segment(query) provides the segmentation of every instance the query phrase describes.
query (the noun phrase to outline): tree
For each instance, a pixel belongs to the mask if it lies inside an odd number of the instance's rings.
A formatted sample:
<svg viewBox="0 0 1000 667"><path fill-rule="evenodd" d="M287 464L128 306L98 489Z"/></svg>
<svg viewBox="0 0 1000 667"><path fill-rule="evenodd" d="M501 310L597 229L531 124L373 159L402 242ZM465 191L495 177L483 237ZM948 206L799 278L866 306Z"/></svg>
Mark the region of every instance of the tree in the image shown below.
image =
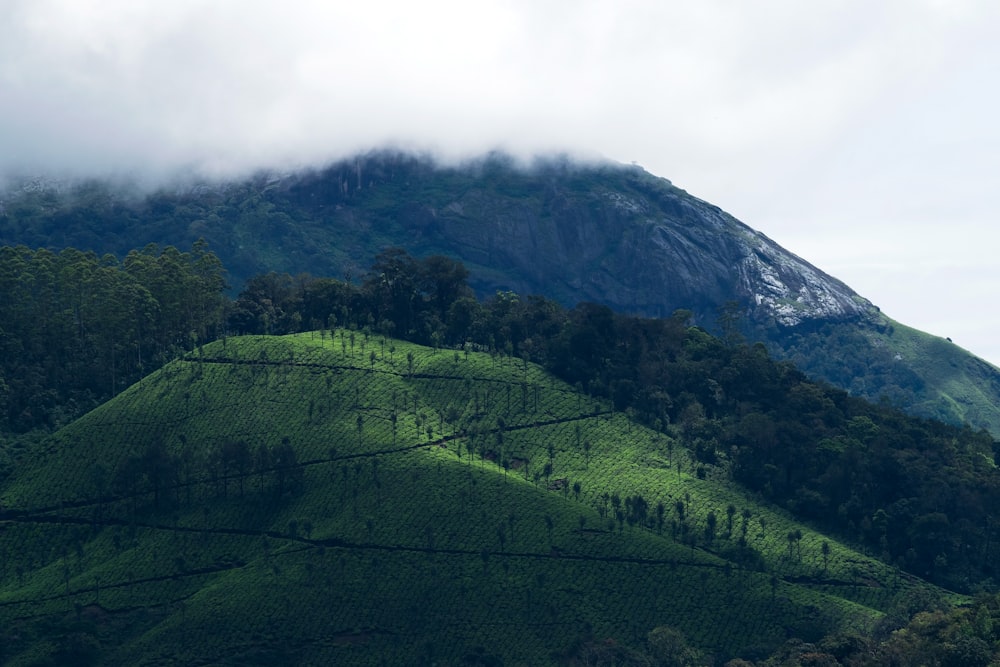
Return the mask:
<svg viewBox="0 0 1000 667"><path fill-rule="evenodd" d="M796 549L797 556L801 561L801 542L803 538L803 534L800 529L794 529L792 536Z"/></svg>
<svg viewBox="0 0 1000 667"><path fill-rule="evenodd" d="M636 494L635 496L631 496L626 499L627 518L630 525L634 525L645 526L648 515L648 503L641 494Z"/></svg>
<svg viewBox="0 0 1000 667"><path fill-rule="evenodd" d="M419 271L420 288L428 307L438 322L443 323L447 321L450 307L459 299L473 296L473 292L467 283L469 272L462 263L442 255L434 255L424 259L420 262Z"/></svg>
<svg viewBox="0 0 1000 667"><path fill-rule="evenodd" d="M734 518L736 513L736 507L732 504L728 504L726 510L726 515L727 517L726 522L726 527L727 539L732 534Z"/></svg>
<svg viewBox="0 0 1000 667"><path fill-rule="evenodd" d="M254 458L254 464L259 476L259 487L260 493L263 493L265 484L265 476L271 467L273 459L271 450L266 443L261 442L255 451Z"/></svg>
<svg viewBox="0 0 1000 667"><path fill-rule="evenodd" d="M705 536L706 543L711 546L715 539L717 527L717 517L714 511L710 511L706 517Z"/></svg>
<svg viewBox="0 0 1000 667"><path fill-rule="evenodd" d="M741 524L741 533L743 538L745 539L747 534L750 519L752 518L753 514L751 510L745 507L741 512L742 523Z"/></svg>
<svg viewBox="0 0 1000 667"><path fill-rule="evenodd" d="M253 463L253 457L248 443L244 440L227 440L222 447L222 457L225 462L225 469L232 469L236 471L239 483L240 496L243 497L244 493L244 481Z"/></svg>
<svg viewBox="0 0 1000 667"><path fill-rule="evenodd" d="M371 269L363 282L362 289L368 296L374 311L373 316L376 321L392 321L396 330L405 336L414 328L419 294L419 268L415 260L404 250L398 247L385 249L377 255Z"/></svg>
<svg viewBox="0 0 1000 667"><path fill-rule="evenodd" d="M661 667L690 667L700 662L701 658L699 652L689 646L685 637L679 630L668 626L659 626L650 631L647 637L647 644L649 652L656 664Z"/></svg>
<svg viewBox="0 0 1000 667"><path fill-rule="evenodd" d="M723 335L723 340L728 346L733 347L743 342L743 338L740 329L740 324L744 314L744 307L737 301L732 300L727 302L719 308L717 323Z"/></svg>
<svg viewBox="0 0 1000 667"><path fill-rule="evenodd" d="M465 447L468 454L469 460L469 465L471 466L476 445L475 440L476 433L471 431L465 441Z"/></svg>
<svg viewBox="0 0 1000 667"><path fill-rule="evenodd" d="M165 444L161 437L157 436L149 442L141 458L141 470L154 494L154 505L160 508L161 498L161 490L171 479L175 475L177 468L174 461L167 452Z"/></svg>
<svg viewBox="0 0 1000 667"><path fill-rule="evenodd" d="M302 469L299 465L294 447L290 444L290 439L286 436L281 439L281 444L275 448L272 457L276 479L278 485L277 492L279 496L283 496L286 490L293 490L302 482L304 474Z"/></svg>

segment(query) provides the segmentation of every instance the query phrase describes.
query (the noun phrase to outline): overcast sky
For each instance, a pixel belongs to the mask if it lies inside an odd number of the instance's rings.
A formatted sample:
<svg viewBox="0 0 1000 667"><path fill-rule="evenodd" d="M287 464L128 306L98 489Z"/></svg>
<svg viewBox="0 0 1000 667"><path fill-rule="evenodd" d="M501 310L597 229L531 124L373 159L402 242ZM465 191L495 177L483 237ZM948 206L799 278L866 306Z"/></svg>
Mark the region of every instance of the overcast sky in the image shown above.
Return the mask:
<svg viewBox="0 0 1000 667"><path fill-rule="evenodd" d="M0 171L159 174L188 169L223 175L254 167L318 163L387 143L461 158L499 147L522 154L555 149L638 164L711 202L848 284L902 323L942 336L1000 365L996 294L1000 294L1000 224L1000 3L992 0L751 0L457 1L251 2L247 0L0 0Z"/></svg>

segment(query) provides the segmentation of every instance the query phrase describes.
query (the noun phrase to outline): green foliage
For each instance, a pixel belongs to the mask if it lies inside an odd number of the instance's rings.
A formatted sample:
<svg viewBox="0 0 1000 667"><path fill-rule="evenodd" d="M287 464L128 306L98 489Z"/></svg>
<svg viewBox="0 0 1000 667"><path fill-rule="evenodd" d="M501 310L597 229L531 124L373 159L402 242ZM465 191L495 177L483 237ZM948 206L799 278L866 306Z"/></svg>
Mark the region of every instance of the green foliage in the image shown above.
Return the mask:
<svg viewBox="0 0 1000 667"><path fill-rule="evenodd" d="M670 255L646 254L649 243L638 242L654 220L677 222L681 229L706 227L700 203L666 181L634 167L608 164L579 165L558 157L523 168L499 153L455 168L438 165L426 158L389 151L373 151L315 170L289 175L260 174L239 182L194 184L185 190L163 190L151 193L122 192L105 183L85 182L59 189L38 184L5 194L0 211L0 243L36 247L72 247L121 257L152 242L188 246L204 237L224 261L236 285L248 284L248 292L298 289L283 273L346 277L346 283L356 282L386 248L405 243L413 256L462 258L480 295L511 289L526 293L544 290L547 297L568 306L588 298L661 318L682 307L694 321L716 325L729 344L745 339L765 341L774 357L789 360L806 373L870 400L885 399L918 415L986 429L1000 436L1000 371L947 341L909 330L873 310L860 318L784 327L748 318L734 300L743 288L727 282L732 272L713 273L721 258L707 249L682 262L670 262ZM297 325L261 300L231 320L237 332L283 333L326 326L332 313L342 325L355 319L338 311L308 312ZM375 322L388 312L404 323L390 334L417 340L434 325L408 314L406 283L384 283ZM310 300L337 302L328 284L316 284ZM653 268L659 261L678 267L674 280ZM734 219L718 234L748 234ZM470 303L456 304L455 319L469 315ZM440 307L434 316L443 323L450 319ZM261 272L276 271L277 281L261 276ZM785 306L802 307L793 298Z"/></svg>
<svg viewBox="0 0 1000 667"><path fill-rule="evenodd" d="M690 470L699 478L723 474L801 517L867 547L886 562L957 590L971 591L990 586L996 558L989 546L994 539L991 517L1000 486L993 461L993 440L988 434L905 416L885 403L875 405L813 381L789 365L772 361L763 345L721 341L702 330L687 326L685 313L660 321L617 315L606 307L584 303L569 311L545 299L502 292L481 304L473 301L462 287L463 272L446 259L415 260L396 248L386 252L360 288L341 283L334 292L340 305L328 304L359 325L370 320L382 331L407 331L412 339L427 344L461 345L489 351L492 367L511 366L512 378L502 398L506 407L536 402L535 389L516 370L531 358L568 383L610 402L609 407L661 430L668 463L676 465L671 448L677 440L691 453ZM307 299L312 281L304 278L295 298L266 300L290 313L325 310ZM547 458L534 467L547 484L551 483L554 465L551 447ZM441 355L441 373L461 373L461 357ZM386 282L404 286L404 305L391 307ZM437 272L450 276L448 289L432 289L426 277ZM621 509L620 523L640 521L630 505ZM491 399L489 391L472 394L475 411ZM699 528L710 543L718 529L719 512L713 525ZM587 456L583 438L576 437L573 448ZM461 317L454 315L459 303L464 304ZM498 464L506 454L497 447Z"/></svg>
<svg viewBox="0 0 1000 667"><path fill-rule="evenodd" d="M29 395L71 413L70 399L108 383L107 396L151 366L166 365L48 438L10 442L2 449L13 476L1 488L0 618L13 630L2 639L15 663L121 661L154 654L175 661L408 663L413 651L400 637L421 637L425 660L526 662L608 660L641 665L658 651L646 639L652 628L674 627L696 648L727 656L774 648L789 632L812 643L830 632L853 632L897 613L900 598L933 591L901 570L962 591L989 590L996 565L994 516L998 487L990 435L909 417L816 383L733 336L725 343L688 324L688 312L660 321L623 316L591 303L567 310L546 299L504 291L481 303L471 297L463 265L441 256L418 260L395 248L383 252L361 284L271 273L251 280L230 311L228 326L255 335L211 339L225 306L219 262L200 244L190 253L150 247L118 261L82 253L3 249L3 281L12 289L1 339L8 350L28 350L5 367L0 397L9 406ZM893 651L943 651L940 661L979 661L996 645L986 631L959 642L951 633L912 630ZM123 614L126 628L57 626L71 609L74 616ZM89 367L73 355L90 350L104 366ZM850 549L860 544L879 561Z"/></svg>
<svg viewBox="0 0 1000 667"><path fill-rule="evenodd" d="M679 445L672 456L683 463L680 475L664 458L663 435L630 421L605 400L582 396L538 367L476 351L459 356L393 339L394 355L361 352L364 333L335 328L328 335L254 336L222 339L169 364L40 444L3 488L4 523L0 602L5 638L9 659L25 661L37 651L96 650L104 665L154 660L189 663L413 664L414 647L441 662L494 656L506 663L548 664L554 655L590 655L609 637L636 659L657 650L645 637L660 625L676 628L697 648L730 656L751 645L778 646L788 632L849 630L876 621L892 593L920 586L713 478L699 480L689 472L693 453ZM44 625L76 612L117 620L94 625L81 636L55 635ZM703 538L709 516L722 517L731 504L766 520L742 533L719 519L712 541ZM801 530L801 553L789 559L782 535ZM666 514L658 521L657 506L672 506L675 498L684 502L683 520ZM608 525L611 496L618 499L622 520ZM543 462L552 466L550 480L539 476ZM355 332L357 350L340 343ZM818 544L830 544L824 568Z"/></svg>
<svg viewBox="0 0 1000 667"><path fill-rule="evenodd" d="M57 254L45 249L31 250L23 246L0 248L0 357L0 432L19 431L60 424L113 395L183 351L219 335L223 316L224 272L217 257L198 241L189 253L153 245L128 253L121 263L114 256L68 249Z"/></svg>
<svg viewBox="0 0 1000 667"><path fill-rule="evenodd" d="M988 520L998 491L990 436L905 417L886 405L875 406L807 380L789 365L773 363L762 345L725 343L686 323L686 313L662 321L620 316L601 306L586 303L568 311L545 299L502 292L482 303L471 298L463 266L442 256L416 260L397 248L384 251L360 286L333 280L270 274L251 281L236 301L228 321L233 328L262 334L321 326L319 338L370 374L386 361L386 337L396 331L437 351L443 346L459 346L465 351L435 354L434 372L469 381L469 351L488 351L491 373L501 368L509 379L503 386L472 388L464 406L457 401L414 413L410 425L396 408L377 425L360 413L350 419L357 440L390 423L391 442L415 433L431 442L443 433L446 410L453 425L465 409L481 415L502 402L504 410L539 410L539 387L530 380L529 358L594 398L607 399L612 413L621 412L659 430L667 462L680 475L683 463L700 479L726 475L773 502L845 538L864 544L887 563L959 590L972 591L991 586L993 526ZM182 272L184 255L168 249L158 256L151 250L128 254L124 267L150 284L157 302L175 303L174 316L200 310L210 314L195 320L217 318L217 309L191 308L166 285L175 280L186 286L197 306L198 281ZM491 444L484 437L466 445L469 454L491 455L507 474L518 465L502 427ZM185 260L204 276L206 299L218 297L220 270L216 261L201 246ZM305 352L262 345L248 365L264 375L272 363L293 364ZM545 458L534 461L533 474L570 492L575 480L560 480L551 441ZM388 364L413 381L422 379L414 366L414 351L388 343ZM646 521L650 505L641 502L614 509L607 517L622 525ZM575 428L573 449L587 464L593 444ZM120 474L118 484L134 486L146 454L133 452L134 475ZM171 325L162 308L156 336L192 325L187 320ZM718 533L720 511L698 534L710 544ZM151 343L156 361L183 348ZM322 401L310 398L308 419L316 420L324 409ZM264 456L261 444L244 437L214 447L244 443ZM214 456L219 475L235 464L231 457ZM347 399L357 408L362 389L359 383ZM677 441L687 450L689 460L673 456ZM109 367L130 369L128 353ZM353 330L328 328L336 321L352 323ZM279 488L296 481L277 474ZM140 340L134 347L137 361L145 348ZM184 391L185 405L201 398ZM583 409L584 395L577 392L577 409ZM681 520L678 531L694 530ZM22 371L10 380L23 383Z"/></svg>
<svg viewBox="0 0 1000 667"><path fill-rule="evenodd" d="M789 360L812 375L874 402L886 401L912 414L955 424L965 424L1000 435L997 401L997 369L946 339L933 336L906 326L880 315L875 321L858 323L852 322L826 323L815 330L803 329L791 335L779 330L763 330L759 333L775 356ZM834 346L839 352L831 356L827 346Z"/></svg>

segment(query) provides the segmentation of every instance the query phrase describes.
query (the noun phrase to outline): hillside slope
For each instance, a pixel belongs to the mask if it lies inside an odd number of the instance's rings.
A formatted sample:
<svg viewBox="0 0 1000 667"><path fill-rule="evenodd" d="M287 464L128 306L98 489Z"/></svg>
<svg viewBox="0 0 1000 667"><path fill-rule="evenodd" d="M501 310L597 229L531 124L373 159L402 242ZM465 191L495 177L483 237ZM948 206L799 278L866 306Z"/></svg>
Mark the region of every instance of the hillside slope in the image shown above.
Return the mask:
<svg viewBox="0 0 1000 667"><path fill-rule="evenodd" d="M692 310L696 322L713 330L724 309L730 326L752 340L765 340L774 356L795 360L806 372L875 401L884 395L915 413L1000 432L1000 371L962 350L950 350L951 365L943 369L937 356L943 340L927 336L893 340L890 322L877 308L847 286L715 207L636 167L611 164L583 165L554 158L523 169L497 154L460 167L439 167L431 161L405 154L373 153L317 170L290 174L264 174L241 182L201 185L135 198L100 183L58 187L42 182L25 187L0 201L0 243L63 247L67 245L121 254L151 242L187 246L203 236L224 262L236 287L255 273L270 271L359 278L382 248L401 245L418 257L439 252L461 260L471 271L470 281L481 295L501 290L544 295L569 305L588 300L625 312L660 317L679 309Z"/></svg>
<svg viewBox="0 0 1000 667"><path fill-rule="evenodd" d="M929 594L933 589L800 524L740 493L722 474L696 475L692 456L669 434L652 432L524 362L477 352L441 351L343 329L290 336L230 338L210 344L161 369L48 439L2 488L0 599L5 664L277 664L549 664L618 646L624 651L647 651L646 634L661 625L679 629L696 648L720 658L764 655L792 636L814 641L827 633L866 628L909 592Z"/></svg>

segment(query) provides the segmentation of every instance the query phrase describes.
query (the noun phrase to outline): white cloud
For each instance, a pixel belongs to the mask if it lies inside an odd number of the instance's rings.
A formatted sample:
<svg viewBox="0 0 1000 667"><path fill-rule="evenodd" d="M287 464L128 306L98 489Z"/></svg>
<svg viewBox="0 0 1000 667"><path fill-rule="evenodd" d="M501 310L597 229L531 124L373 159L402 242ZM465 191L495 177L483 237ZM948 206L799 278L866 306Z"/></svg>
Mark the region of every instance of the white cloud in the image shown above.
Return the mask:
<svg viewBox="0 0 1000 667"><path fill-rule="evenodd" d="M654 0L515 2L307 2L72 0L10 0L0 5L0 168L165 172L193 167L222 174L250 167L320 162L389 141L460 157L503 145L522 154L543 149L570 149L638 163L727 210L854 286L898 319L921 328L932 303L935 319L965 320L978 302L959 302L963 280L1000 290L992 258L976 259L976 273L962 273L971 253L996 246L999 94L994 84L1000 67L1000 5L989 0L916 0L794 2L790 0L663 2ZM920 299L911 298L918 281L872 273L863 250L873 229L895 239L891 261L935 277L919 283ZM984 336L966 345L998 363L1000 351ZM979 303L983 326L995 329L998 319Z"/></svg>

